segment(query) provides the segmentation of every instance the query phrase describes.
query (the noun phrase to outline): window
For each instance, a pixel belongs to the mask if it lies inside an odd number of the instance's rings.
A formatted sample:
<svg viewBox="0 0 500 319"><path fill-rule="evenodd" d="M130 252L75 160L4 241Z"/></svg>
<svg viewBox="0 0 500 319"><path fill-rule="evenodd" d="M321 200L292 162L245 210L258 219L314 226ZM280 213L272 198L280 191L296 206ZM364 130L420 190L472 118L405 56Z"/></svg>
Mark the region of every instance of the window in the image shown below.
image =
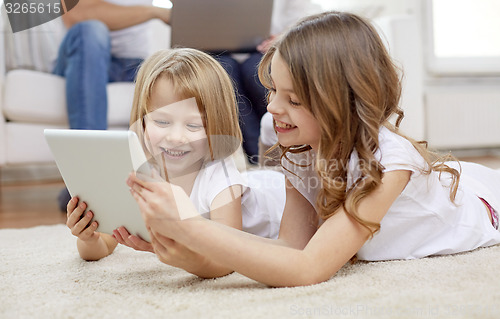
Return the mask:
<svg viewBox="0 0 500 319"><path fill-rule="evenodd" d="M428 71L437 75L500 75L500 20L498 16L500 12L500 1L496 0L427 0L425 3L424 12L426 32L426 54Z"/></svg>

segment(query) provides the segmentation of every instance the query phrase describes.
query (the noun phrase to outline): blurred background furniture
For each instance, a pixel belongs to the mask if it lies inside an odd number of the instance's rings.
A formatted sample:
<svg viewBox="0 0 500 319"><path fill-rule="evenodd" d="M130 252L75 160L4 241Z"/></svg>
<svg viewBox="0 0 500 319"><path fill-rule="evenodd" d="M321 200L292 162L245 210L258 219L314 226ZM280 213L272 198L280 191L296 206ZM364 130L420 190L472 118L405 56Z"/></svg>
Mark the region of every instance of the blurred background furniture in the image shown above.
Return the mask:
<svg viewBox="0 0 500 319"><path fill-rule="evenodd" d="M481 149L494 150L500 147L500 79L500 73L481 74L470 71L466 73L441 72L432 67L432 54L430 50L433 31L432 17L434 0L320 0L327 4L324 8L353 11L373 19L387 43L390 53L402 68L404 76L402 102L405 118L401 126L403 132L416 139L428 141L430 147L440 150L476 150ZM0 168L22 164L36 164L53 163L53 159L43 137L43 128L67 128L66 107L64 97L64 79L47 73L28 70L13 70L6 72L5 58L8 51L4 42L5 32L0 35ZM133 92L133 83L113 83L108 85L109 101L109 128L127 128ZM153 21L154 46L151 50L169 47L169 28L158 21Z"/></svg>
<svg viewBox="0 0 500 319"><path fill-rule="evenodd" d="M6 71L5 56L7 50L4 39L5 33L0 34L0 85L1 89L0 100L0 167L19 164L50 163L54 161L43 135L43 129L48 128L68 128L65 94L65 78L39 71L20 69ZM109 129L127 129L128 127L134 87L133 83L118 83L107 84L109 110L108 115ZM169 46L170 28L159 21L152 21L151 36L155 39L151 52Z"/></svg>

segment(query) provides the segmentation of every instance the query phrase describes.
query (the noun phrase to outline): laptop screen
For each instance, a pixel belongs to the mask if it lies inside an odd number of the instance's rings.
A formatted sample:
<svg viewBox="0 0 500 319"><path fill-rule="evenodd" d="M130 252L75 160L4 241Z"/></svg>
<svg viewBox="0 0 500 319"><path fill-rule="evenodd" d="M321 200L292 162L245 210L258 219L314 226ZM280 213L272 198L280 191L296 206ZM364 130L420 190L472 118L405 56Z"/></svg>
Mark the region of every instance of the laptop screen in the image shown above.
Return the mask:
<svg viewBox="0 0 500 319"><path fill-rule="evenodd" d="M171 27L171 47L189 47L213 53L224 52L251 52L256 50L256 46L266 39L270 34L271 20L274 0L173 0Z"/></svg>

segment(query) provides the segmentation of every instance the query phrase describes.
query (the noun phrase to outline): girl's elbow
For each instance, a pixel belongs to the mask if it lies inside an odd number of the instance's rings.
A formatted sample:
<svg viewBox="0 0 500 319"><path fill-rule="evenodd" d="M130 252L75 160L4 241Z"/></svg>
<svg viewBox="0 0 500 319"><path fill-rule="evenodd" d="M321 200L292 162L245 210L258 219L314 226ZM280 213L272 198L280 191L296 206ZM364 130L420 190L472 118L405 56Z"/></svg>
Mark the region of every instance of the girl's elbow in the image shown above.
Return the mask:
<svg viewBox="0 0 500 319"><path fill-rule="evenodd" d="M318 284L326 281L331 278L331 276L327 276L320 274L313 272L315 271L309 271L307 275L302 278L299 285L296 286L309 286Z"/></svg>
<svg viewBox="0 0 500 319"><path fill-rule="evenodd" d="M324 278L317 276L313 274L307 274L309 275L305 275L297 276L291 280L287 280L281 283L277 284L270 284L271 287L291 287L310 286L318 284L324 282L330 278Z"/></svg>
<svg viewBox="0 0 500 319"><path fill-rule="evenodd" d="M330 279L337 271L331 272L327 272L323 269L320 269L320 265L308 263L304 261L300 263L301 266L296 268L297 272L293 274L290 274L289 279L282 287L309 286L321 283L326 281Z"/></svg>
<svg viewBox="0 0 500 319"><path fill-rule="evenodd" d="M229 270L220 270L222 271L214 272L208 272L210 273L202 272L193 272L191 273L203 279L214 279L226 276L231 274L235 271Z"/></svg>

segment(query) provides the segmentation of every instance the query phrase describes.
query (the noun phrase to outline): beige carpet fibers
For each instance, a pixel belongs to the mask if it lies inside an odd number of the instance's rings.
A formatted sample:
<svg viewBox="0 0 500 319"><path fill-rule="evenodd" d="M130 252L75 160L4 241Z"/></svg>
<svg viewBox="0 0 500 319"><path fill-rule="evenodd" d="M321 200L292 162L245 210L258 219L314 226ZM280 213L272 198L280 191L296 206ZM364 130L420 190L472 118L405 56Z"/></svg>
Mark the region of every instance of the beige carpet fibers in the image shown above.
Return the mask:
<svg viewBox="0 0 500 319"><path fill-rule="evenodd" d="M74 239L63 224L23 229L0 229L0 318L500 318L500 245L453 256L428 258L419 260L360 263L346 266L328 282L308 287L288 288L270 288L237 274L213 280L203 280L185 272L163 264L152 254L134 251L121 245L112 255L97 262L85 262L78 257Z"/></svg>

